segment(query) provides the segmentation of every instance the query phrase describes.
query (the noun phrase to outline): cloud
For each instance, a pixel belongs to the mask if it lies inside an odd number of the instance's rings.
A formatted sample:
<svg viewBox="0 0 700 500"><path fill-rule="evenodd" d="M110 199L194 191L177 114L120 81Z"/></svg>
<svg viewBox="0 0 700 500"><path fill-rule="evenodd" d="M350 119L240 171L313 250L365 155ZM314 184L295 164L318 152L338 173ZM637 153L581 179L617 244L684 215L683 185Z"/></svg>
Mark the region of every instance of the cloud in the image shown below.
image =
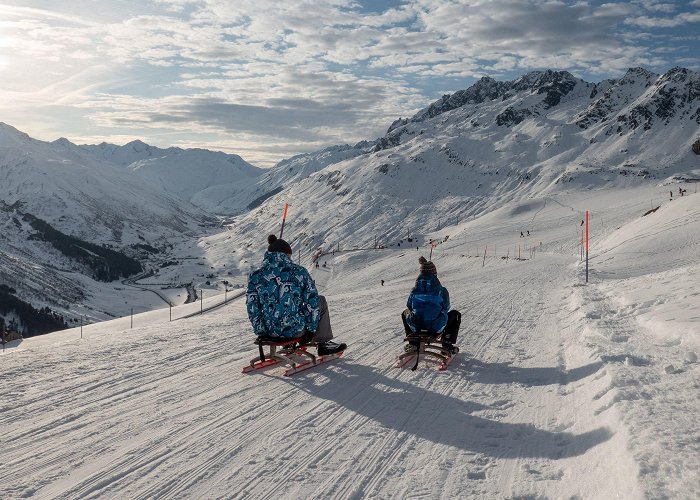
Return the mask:
<svg viewBox="0 0 700 500"><path fill-rule="evenodd" d="M290 145L289 155L314 146L370 138L383 132L396 116L405 116L424 106L455 80L467 86L471 78L485 74L515 76L525 71L549 67L611 77L630 66L645 65L660 66L690 55L698 39L687 39L678 51L657 49L673 46L670 38L663 38L658 31L697 22L700 13L686 11L700 4L695 0L681 8L677 3L657 0L606 3L565 0L411 0L371 4L376 8L370 12L357 0L340 0L280 2L276 0L124 0L118 4L103 0L68 5L57 0L25 0L26 7L0 6L3 78L0 82L0 110L28 106L27 116L39 116L38 106L60 105L71 109L71 125L81 120L85 137L93 137L96 126L108 136L129 136L135 132L187 142L187 137L200 137L206 144L237 144L268 162L277 155L282 144Z"/></svg>
<svg viewBox="0 0 700 500"><path fill-rule="evenodd" d="M645 16L640 16L626 20L626 23L629 24L649 28L671 28L693 23L700 22L700 12L694 13L684 13L668 18L660 18Z"/></svg>
<svg viewBox="0 0 700 500"><path fill-rule="evenodd" d="M637 0L633 2L641 6L645 9L649 11L658 12L671 13L677 11L679 7L677 3L673 3L665 2L662 0Z"/></svg>

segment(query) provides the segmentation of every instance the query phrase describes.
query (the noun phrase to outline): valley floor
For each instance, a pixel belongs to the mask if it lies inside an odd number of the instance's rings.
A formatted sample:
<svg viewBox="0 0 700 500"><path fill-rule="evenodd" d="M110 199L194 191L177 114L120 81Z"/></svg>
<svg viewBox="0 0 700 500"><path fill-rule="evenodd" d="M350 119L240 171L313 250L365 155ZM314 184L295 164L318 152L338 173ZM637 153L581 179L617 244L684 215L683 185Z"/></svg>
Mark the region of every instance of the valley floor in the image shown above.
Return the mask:
<svg viewBox="0 0 700 500"><path fill-rule="evenodd" d="M3 379L0 402L0 462L5 466L0 485L1 498L458 498L696 498L700 491L697 424L698 363L667 374L654 353L641 354L652 341L631 321L604 322L619 311L601 285L584 286L579 263L571 256L545 252L528 261L483 260L454 253L435 259L443 284L449 288L453 307L463 312L459 355L447 371L439 372L427 361L414 372L392 366L403 347L400 314L418 270L416 250L334 256L326 269L313 269L320 289L328 298L336 338L350 346L343 358L287 379L277 369L245 376L239 371L256 353L243 299L203 316L101 334L97 331L84 338L32 344L31 338L2 359Z"/></svg>

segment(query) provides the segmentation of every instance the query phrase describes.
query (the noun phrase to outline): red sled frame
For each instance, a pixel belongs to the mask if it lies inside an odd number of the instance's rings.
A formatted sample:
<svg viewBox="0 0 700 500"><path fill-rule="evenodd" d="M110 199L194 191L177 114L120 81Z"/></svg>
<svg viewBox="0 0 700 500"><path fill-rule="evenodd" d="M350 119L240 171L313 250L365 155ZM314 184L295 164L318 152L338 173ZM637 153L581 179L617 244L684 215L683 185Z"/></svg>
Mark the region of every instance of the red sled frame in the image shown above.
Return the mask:
<svg viewBox="0 0 700 500"><path fill-rule="evenodd" d="M264 337L259 337L253 342L259 347L260 355L252 359L249 365L242 368L242 373L249 373L280 364L289 365L283 375L288 376L313 367L317 365L341 357L344 351L327 355L315 355L307 351L305 346L298 346L299 338L294 338L284 339ZM265 346L269 347L268 353L263 352Z"/></svg>

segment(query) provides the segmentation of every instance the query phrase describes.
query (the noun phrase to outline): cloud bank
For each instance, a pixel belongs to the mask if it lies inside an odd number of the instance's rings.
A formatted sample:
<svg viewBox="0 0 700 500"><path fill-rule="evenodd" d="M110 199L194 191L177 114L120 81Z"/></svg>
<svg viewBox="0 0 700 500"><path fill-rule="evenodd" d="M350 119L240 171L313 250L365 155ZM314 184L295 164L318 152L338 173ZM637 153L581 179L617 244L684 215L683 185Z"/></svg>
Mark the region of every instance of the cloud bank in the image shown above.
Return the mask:
<svg viewBox="0 0 700 500"><path fill-rule="evenodd" d="M331 144L378 137L396 117L409 115L443 93L464 88L484 74L509 79L531 69L562 68L590 80L619 76L626 68L640 65L660 72L678 63L698 70L700 1L670 2L651 0L612 2L537 0L441 0L366 2L337 0L285 2L266 0L155 0L145 3L134 0L57 2L31 0L18 5L0 2L0 72L0 118L44 139L64 135L79 142L134 137L159 145L201 146L235 152L260 165L270 165L283 158Z"/></svg>

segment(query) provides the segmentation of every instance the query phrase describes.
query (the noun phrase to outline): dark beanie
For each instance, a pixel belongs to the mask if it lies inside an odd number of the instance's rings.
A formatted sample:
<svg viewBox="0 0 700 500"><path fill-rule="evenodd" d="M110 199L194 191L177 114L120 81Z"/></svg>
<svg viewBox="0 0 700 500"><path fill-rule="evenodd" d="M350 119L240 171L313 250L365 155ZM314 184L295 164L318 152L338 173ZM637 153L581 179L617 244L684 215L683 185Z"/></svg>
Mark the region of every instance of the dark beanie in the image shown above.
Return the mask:
<svg viewBox="0 0 700 500"><path fill-rule="evenodd" d="M427 261L422 255L419 259L420 267L420 274L428 274L437 275L437 271L435 266L431 261Z"/></svg>
<svg viewBox="0 0 700 500"><path fill-rule="evenodd" d="M268 249L269 252L281 252L290 255L294 254L291 247L285 240L279 239L273 234L270 234L267 239L269 244Z"/></svg>

